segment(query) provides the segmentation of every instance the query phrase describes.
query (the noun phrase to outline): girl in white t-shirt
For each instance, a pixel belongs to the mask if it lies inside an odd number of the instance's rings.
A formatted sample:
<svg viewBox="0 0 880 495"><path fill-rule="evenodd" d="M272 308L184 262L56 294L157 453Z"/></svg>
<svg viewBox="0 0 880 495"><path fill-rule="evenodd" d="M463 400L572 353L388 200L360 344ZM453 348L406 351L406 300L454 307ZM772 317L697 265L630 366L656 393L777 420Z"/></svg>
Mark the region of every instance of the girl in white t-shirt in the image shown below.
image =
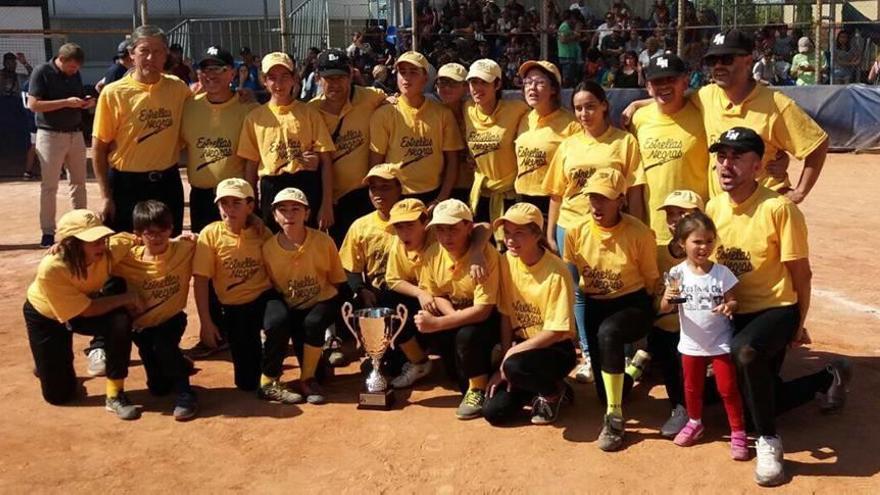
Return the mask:
<svg viewBox="0 0 880 495"><path fill-rule="evenodd" d="M681 330L678 349L681 354L684 379L685 399L689 420L687 424L673 440L677 446L691 446L704 434L704 428L701 421L703 402L702 398L707 366L711 361L719 391L724 403L731 429L731 456L736 460L749 460L741 400L736 381L736 371L730 356L730 343L733 331L731 319L737 304L732 291L738 280L728 268L709 259L714 249L717 233L715 226L711 219L700 211L681 218L676 226L675 237L686 253L687 259L671 269L660 311L668 312L678 305Z"/></svg>

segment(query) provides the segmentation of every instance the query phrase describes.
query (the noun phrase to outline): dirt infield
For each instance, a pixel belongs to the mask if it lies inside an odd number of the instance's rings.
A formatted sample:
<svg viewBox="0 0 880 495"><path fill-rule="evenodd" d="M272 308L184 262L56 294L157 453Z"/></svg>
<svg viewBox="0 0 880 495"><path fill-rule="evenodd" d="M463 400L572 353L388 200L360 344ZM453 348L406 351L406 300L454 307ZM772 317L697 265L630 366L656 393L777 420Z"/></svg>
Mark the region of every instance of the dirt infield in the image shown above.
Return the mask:
<svg viewBox="0 0 880 495"><path fill-rule="evenodd" d="M353 365L339 372L326 388L331 403L321 406L282 406L263 403L233 388L229 355L198 363L199 371L192 379L200 397L201 415L190 423L175 423L170 416L171 399L151 397L145 390L143 368L135 359L126 385L134 402L145 405L141 420L123 423L103 410L103 379L84 379L88 397L64 408L47 405L41 399L21 315L24 292L43 253L34 244L38 239L38 183L11 182L0 184L0 194L9 202L0 239L0 336L5 345L0 357L0 493L126 491L131 492L188 491L473 493L654 492L744 492L758 489L752 481L754 462L737 463L729 459L723 410L717 406L707 408L707 439L692 448L680 448L659 436L658 429L669 413L664 393L654 382L639 383L624 408L628 420L627 449L614 454L601 453L595 444L602 413L592 385L575 385L576 401L554 426L494 428L482 420L463 422L453 416L459 397L445 386L440 369L410 393L400 395L401 405L389 412L357 411L354 404L360 381ZM875 257L880 239L879 157L868 155L831 155L820 182L803 207L809 224L814 276L814 297L808 325L814 344L789 355L785 372L792 376L817 369L834 356L847 355L855 362L855 378L847 408L839 416L823 417L813 404L788 413L779 419L791 481L778 492L880 493L880 427L876 426L880 404L880 265ZM182 346L194 345L198 328L193 303L189 303L190 325ZM77 352L77 372L85 377L85 358ZM86 337L75 337L76 351L87 345ZM97 186L89 183L90 201L97 199ZM66 208L66 199L59 196L59 209Z"/></svg>

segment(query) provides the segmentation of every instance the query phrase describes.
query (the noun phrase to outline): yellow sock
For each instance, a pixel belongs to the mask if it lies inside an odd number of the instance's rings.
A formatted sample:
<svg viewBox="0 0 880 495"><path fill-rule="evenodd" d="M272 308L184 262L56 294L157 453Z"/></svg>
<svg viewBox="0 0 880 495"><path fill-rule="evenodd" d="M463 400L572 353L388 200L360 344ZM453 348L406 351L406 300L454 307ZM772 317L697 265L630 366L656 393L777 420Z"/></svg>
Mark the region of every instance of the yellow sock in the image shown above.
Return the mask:
<svg viewBox="0 0 880 495"><path fill-rule="evenodd" d="M314 378L317 366L323 351L321 347L306 345L304 345L303 356L303 360L301 374L301 379L304 380Z"/></svg>
<svg viewBox="0 0 880 495"><path fill-rule="evenodd" d="M274 378L261 374L260 381L260 387L264 387L270 384L276 380L278 379Z"/></svg>
<svg viewBox="0 0 880 495"><path fill-rule="evenodd" d="M119 393L124 391L124 379L106 379L106 396L109 398L115 397L119 395Z"/></svg>
<svg viewBox="0 0 880 495"><path fill-rule="evenodd" d="M602 371L602 379L604 384L607 401L607 405L606 414L622 416L622 409L621 405L623 392L624 380L624 373L609 373Z"/></svg>
<svg viewBox="0 0 880 495"><path fill-rule="evenodd" d="M409 362L416 364L423 363L427 357L415 338L413 338L406 342L399 345L400 348L407 358Z"/></svg>
<svg viewBox="0 0 880 495"><path fill-rule="evenodd" d="M476 389L481 390L486 390L488 383L488 375L481 375L476 377L469 379L469 389L472 390Z"/></svg>

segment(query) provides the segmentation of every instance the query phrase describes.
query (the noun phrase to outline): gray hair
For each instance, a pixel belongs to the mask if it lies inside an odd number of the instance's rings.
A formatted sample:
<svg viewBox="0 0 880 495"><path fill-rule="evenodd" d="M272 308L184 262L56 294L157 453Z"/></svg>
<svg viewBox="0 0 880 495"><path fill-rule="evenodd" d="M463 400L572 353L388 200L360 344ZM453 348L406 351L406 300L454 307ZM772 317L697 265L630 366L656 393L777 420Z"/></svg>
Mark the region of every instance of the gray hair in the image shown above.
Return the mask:
<svg viewBox="0 0 880 495"><path fill-rule="evenodd" d="M134 30L129 41L129 50L133 50L139 42L147 38L158 38L167 48L168 44L167 36L164 31L160 27L153 25L141 25Z"/></svg>

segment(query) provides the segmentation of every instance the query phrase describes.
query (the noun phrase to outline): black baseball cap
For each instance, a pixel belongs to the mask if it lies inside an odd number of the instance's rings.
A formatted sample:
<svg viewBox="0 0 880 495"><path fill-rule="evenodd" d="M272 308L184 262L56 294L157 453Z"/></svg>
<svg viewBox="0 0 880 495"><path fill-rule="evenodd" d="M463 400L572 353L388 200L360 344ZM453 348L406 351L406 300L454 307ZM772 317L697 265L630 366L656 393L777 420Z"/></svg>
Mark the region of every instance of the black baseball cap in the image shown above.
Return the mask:
<svg viewBox="0 0 880 495"><path fill-rule="evenodd" d="M764 154L765 146L763 139L753 130L745 127L734 127L722 133L718 140L710 146L709 151L713 153L718 152L721 148L728 147L736 150L745 152L752 151L761 157Z"/></svg>
<svg viewBox="0 0 880 495"><path fill-rule="evenodd" d="M234 66L234 58L230 52L218 46L210 46L207 50L204 56L198 63L198 67L201 68L208 65L213 65Z"/></svg>
<svg viewBox="0 0 880 495"><path fill-rule="evenodd" d="M668 52L661 55L651 58L645 72L646 79L649 81L667 77L677 77L688 73L687 66L681 58L670 52Z"/></svg>
<svg viewBox="0 0 880 495"><path fill-rule="evenodd" d="M731 29L721 33L715 34L710 41L710 45L704 57L720 55L747 55L752 53L754 49L754 41L752 37L744 32L737 29Z"/></svg>
<svg viewBox="0 0 880 495"><path fill-rule="evenodd" d="M317 71L320 76L324 76L343 75L347 76L351 74L351 67L349 58L344 51L337 49L328 49L321 52L317 58Z"/></svg>
<svg viewBox="0 0 880 495"><path fill-rule="evenodd" d="M128 51L130 46L130 40L126 39L119 43L117 48L117 52L116 54L117 58L122 58L128 55Z"/></svg>

